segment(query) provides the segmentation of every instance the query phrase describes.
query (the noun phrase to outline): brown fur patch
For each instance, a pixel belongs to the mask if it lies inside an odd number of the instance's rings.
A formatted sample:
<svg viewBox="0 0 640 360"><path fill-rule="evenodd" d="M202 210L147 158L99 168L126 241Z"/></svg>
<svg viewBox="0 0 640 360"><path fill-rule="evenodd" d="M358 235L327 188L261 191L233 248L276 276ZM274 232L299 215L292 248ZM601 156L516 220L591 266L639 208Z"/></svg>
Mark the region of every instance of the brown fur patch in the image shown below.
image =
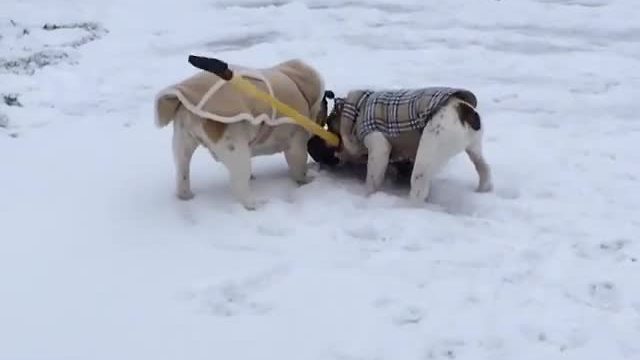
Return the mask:
<svg viewBox="0 0 640 360"><path fill-rule="evenodd" d="M222 138L226 129L227 124L215 121L209 120L208 119L203 122L203 128L208 137L211 141L215 143Z"/></svg>
<svg viewBox="0 0 640 360"><path fill-rule="evenodd" d="M465 103L458 103L457 110L460 120L464 123L470 124L471 128L477 131L481 129L481 123L479 114L476 112L474 108L469 105Z"/></svg>

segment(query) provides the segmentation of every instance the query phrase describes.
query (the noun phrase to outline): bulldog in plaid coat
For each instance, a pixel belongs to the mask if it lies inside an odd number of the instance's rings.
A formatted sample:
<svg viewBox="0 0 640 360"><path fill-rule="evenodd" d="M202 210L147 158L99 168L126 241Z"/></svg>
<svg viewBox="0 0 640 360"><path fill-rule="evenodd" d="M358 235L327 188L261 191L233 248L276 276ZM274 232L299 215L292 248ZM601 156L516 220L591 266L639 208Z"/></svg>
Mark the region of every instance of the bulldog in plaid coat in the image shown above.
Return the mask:
<svg viewBox="0 0 640 360"><path fill-rule="evenodd" d="M480 117L476 111L477 97L469 90L445 87L430 87L418 89L388 90L375 91L369 90L354 90L349 92L345 98L335 98L331 91L325 92L325 98L334 99L334 107L327 119L328 129L341 137L341 149L330 149L317 138L312 138L308 145L310 154L326 162L343 163L367 163L366 187L368 195L378 191L383 183L389 163L412 163L410 200L417 203L426 201L429 194L431 181L450 159L463 151L467 153L479 176L477 191L487 192L492 190L491 170L482 153L482 141L483 129Z"/></svg>

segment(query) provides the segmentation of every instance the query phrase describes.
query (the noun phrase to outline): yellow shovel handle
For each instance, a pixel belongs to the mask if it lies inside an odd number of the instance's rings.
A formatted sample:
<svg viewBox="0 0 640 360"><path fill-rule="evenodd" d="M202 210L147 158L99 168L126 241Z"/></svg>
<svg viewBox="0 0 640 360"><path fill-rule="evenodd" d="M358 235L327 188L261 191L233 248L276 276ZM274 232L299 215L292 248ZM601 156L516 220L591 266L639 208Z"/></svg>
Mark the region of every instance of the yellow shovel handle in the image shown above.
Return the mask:
<svg viewBox="0 0 640 360"><path fill-rule="evenodd" d="M299 113L299 112L270 95L256 88L252 83L238 75L233 74L227 63L218 59L194 55L190 55L188 60L190 64L198 68L215 74L224 80L230 82L240 90L272 106L290 118L296 123L312 133L324 139L330 146L339 147L340 143L340 139L334 134L326 130L313 121Z"/></svg>
<svg viewBox="0 0 640 360"><path fill-rule="evenodd" d="M279 111L307 130L325 140L331 147L338 147L340 143L339 137L325 129L307 117L304 116L297 111L286 104L280 101L269 94L262 91L256 87L249 81L236 74L235 75L228 81L239 89L256 98L275 107Z"/></svg>

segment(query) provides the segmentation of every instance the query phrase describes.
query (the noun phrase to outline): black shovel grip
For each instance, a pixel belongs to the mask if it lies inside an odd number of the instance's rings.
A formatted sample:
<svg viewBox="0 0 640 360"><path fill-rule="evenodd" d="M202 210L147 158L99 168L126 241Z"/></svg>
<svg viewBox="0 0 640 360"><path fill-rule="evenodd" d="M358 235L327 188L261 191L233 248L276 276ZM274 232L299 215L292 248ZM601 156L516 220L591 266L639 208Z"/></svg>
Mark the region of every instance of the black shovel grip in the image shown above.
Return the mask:
<svg viewBox="0 0 640 360"><path fill-rule="evenodd" d="M189 63L195 67L215 74L227 81L233 77L233 74L229 68L227 63L222 61L218 59L199 56L194 55L190 55L188 59Z"/></svg>

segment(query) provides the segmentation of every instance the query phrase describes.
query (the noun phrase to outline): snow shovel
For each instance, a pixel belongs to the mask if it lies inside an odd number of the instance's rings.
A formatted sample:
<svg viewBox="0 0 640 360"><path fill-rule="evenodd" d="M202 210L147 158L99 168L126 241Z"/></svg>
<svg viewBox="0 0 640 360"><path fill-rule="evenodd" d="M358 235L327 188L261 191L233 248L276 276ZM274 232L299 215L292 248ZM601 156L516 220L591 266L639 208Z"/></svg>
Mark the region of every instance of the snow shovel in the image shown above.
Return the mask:
<svg viewBox="0 0 640 360"><path fill-rule="evenodd" d="M269 94L262 91L256 87L249 81L239 76L237 76L229 69L228 64L218 59L198 56L190 55L188 59L189 63L195 67L215 74L224 80L234 85L240 90L257 99L269 104L290 118L297 124L314 134L325 140L329 145L337 148L340 144L340 139L334 134L328 131L307 117L301 114L291 107L275 98Z"/></svg>

